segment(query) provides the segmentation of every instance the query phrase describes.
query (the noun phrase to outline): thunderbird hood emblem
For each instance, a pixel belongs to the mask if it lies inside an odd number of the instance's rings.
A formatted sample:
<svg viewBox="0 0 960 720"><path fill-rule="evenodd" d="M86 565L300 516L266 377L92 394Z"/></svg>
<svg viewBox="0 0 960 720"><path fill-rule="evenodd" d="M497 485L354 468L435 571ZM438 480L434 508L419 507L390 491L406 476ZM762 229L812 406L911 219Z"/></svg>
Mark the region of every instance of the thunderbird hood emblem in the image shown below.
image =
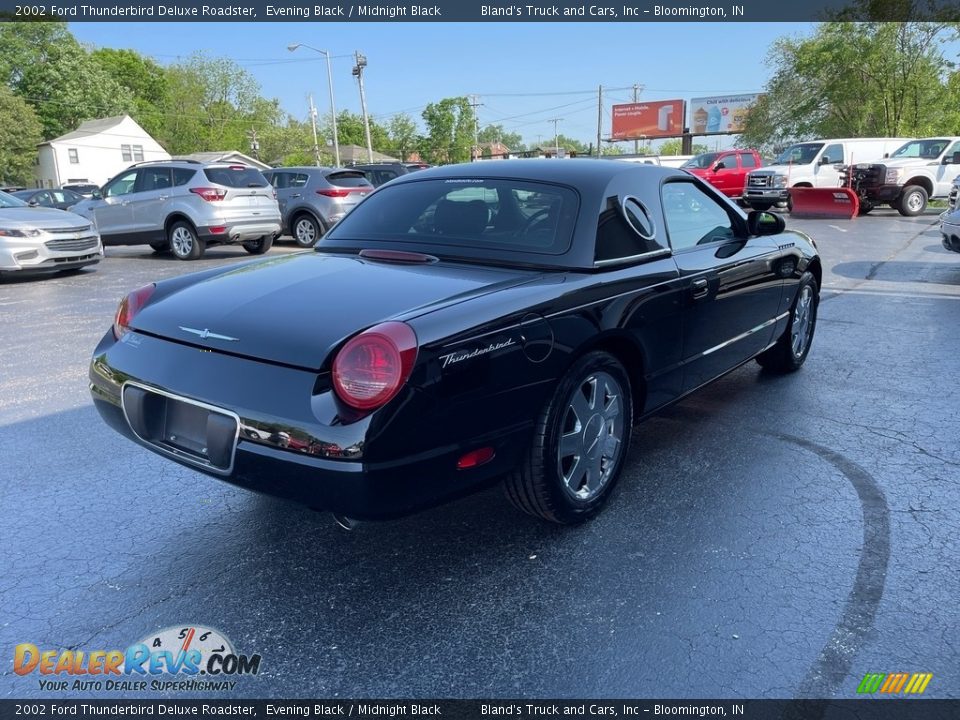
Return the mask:
<svg viewBox="0 0 960 720"><path fill-rule="evenodd" d="M211 332L207 329L200 330L183 326L179 326L179 329L198 336L202 339L214 339L228 341L239 341L238 338L228 336Z"/></svg>

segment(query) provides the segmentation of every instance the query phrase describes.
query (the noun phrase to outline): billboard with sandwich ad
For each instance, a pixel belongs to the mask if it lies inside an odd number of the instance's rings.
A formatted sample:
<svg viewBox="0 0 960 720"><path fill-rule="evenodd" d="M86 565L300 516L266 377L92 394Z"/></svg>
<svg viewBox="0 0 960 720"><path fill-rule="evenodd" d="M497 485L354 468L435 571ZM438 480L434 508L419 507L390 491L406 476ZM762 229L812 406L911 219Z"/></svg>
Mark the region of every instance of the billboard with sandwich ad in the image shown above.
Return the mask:
<svg viewBox="0 0 960 720"><path fill-rule="evenodd" d="M612 110L612 139L617 140L626 140L675 136L683 132L684 126L684 100L666 100L613 105Z"/></svg>

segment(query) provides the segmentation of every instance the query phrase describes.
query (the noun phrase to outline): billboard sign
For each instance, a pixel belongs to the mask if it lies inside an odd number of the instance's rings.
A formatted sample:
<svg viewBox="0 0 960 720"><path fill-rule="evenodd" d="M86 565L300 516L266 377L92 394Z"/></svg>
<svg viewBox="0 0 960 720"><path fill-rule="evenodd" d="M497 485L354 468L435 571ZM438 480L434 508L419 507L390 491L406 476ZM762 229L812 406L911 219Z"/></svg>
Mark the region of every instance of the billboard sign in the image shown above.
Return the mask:
<svg viewBox="0 0 960 720"><path fill-rule="evenodd" d="M668 100L612 105L612 130L611 135L614 140L629 140L681 135L684 127L684 102L680 100Z"/></svg>
<svg viewBox="0 0 960 720"><path fill-rule="evenodd" d="M739 132L743 130L747 112L760 96L760 94L742 94L738 95L717 96L694 98L690 100L690 130L692 134L696 134L720 132Z"/></svg>

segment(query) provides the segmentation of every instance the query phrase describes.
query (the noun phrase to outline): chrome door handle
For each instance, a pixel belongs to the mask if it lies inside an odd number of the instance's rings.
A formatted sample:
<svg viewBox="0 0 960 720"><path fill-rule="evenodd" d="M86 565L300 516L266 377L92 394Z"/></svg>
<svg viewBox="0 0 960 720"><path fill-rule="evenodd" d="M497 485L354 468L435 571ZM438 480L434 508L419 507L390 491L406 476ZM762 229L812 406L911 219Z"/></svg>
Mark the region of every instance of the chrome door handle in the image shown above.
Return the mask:
<svg viewBox="0 0 960 720"><path fill-rule="evenodd" d="M122 201L121 201L120 205L122 206L126 206L130 204L130 201L126 200Z"/></svg>
<svg viewBox="0 0 960 720"><path fill-rule="evenodd" d="M157 197L160 200L165 200L169 199L169 195L161 195Z"/></svg>
<svg viewBox="0 0 960 720"><path fill-rule="evenodd" d="M698 279L693 282L693 298L700 298L706 296L709 291L708 281L705 279Z"/></svg>
<svg viewBox="0 0 960 720"><path fill-rule="evenodd" d="M293 194L290 196L294 198L298 198L302 197L302 195L301 193L295 193L297 194Z"/></svg>

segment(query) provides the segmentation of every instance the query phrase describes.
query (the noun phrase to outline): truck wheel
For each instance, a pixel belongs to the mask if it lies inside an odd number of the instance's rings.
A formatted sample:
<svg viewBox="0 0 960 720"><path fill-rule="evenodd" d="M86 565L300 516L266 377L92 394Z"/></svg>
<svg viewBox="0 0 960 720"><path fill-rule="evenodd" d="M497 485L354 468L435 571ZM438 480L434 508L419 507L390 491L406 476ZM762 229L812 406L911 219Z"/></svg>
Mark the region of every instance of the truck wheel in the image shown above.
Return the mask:
<svg viewBox="0 0 960 720"><path fill-rule="evenodd" d="M573 524L585 521L599 511L608 498L620 474L629 446L633 415L630 380L621 363L609 353L597 351L582 356L560 381L554 394L543 409L536 425L532 442L519 467L505 479L506 496L517 508L531 515L560 524Z"/></svg>
<svg viewBox="0 0 960 720"><path fill-rule="evenodd" d="M864 216L868 214L873 210L875 206L871 203L866 201L861 201L859 206L858 213L859 216Z"/></svg>
<svg viewBox="0 0 960 720"><path fill-rule="evenodd" d="M919 215L926 209L928 198L927 192L923 187L914 185L906 187L903 191L900 197L897 209L902 216L910 217Z"/></svg>

